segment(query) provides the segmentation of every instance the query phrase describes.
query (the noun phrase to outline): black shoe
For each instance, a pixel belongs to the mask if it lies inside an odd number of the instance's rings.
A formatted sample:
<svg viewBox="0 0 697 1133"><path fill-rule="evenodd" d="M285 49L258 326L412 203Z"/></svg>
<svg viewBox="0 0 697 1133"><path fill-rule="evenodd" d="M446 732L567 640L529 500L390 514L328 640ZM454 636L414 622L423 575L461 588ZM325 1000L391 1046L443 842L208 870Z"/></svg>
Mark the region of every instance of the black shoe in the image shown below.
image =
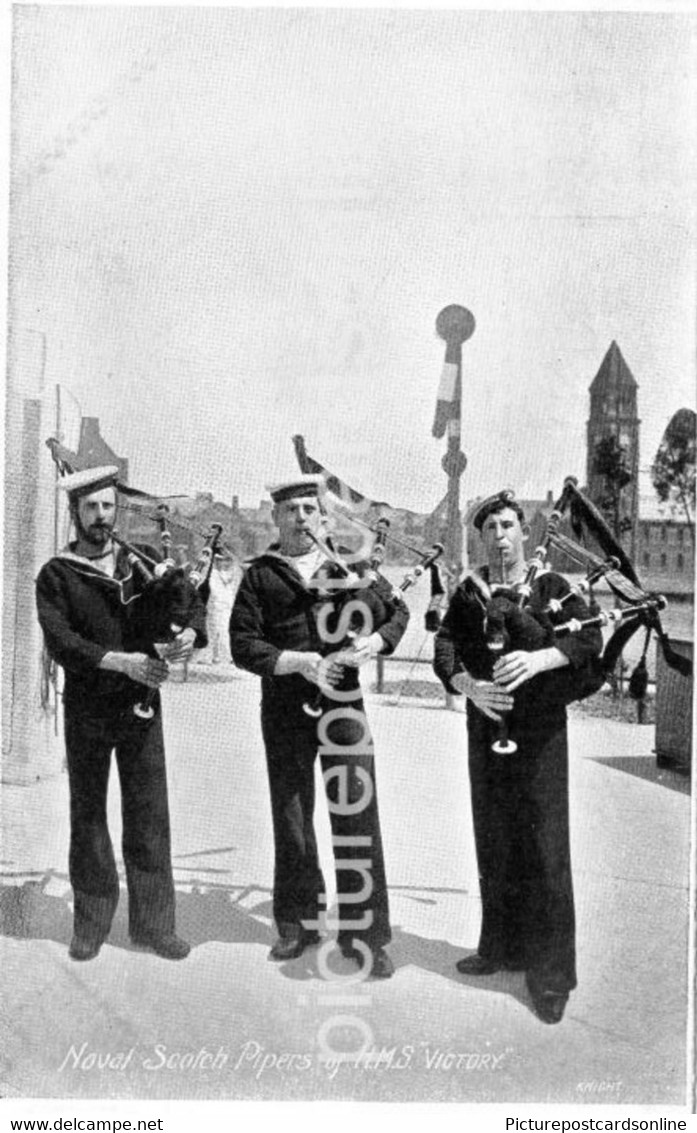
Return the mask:
<svg viewBox="0 0 697 1133"><path fill-rule="evenodd" d="M373 952L373 963L369 978L374 979L387 979L392 977L395 971L394 964L390 957L384 949L380 948Z"/></svg>
<svg viewBox="0 0 697 1133"><path fill-rule="evenodd" d="M544 991L531 994L533 1005L538 1018L546 1024L557 1024L562 1020L568 997L567 993L559 993L551 991Z"/></svg>
<svg viewBox="0 0 697 1133"><path fill-rule="evenodd" d="M394 974L395 970L393 962L383 947L372 950L372 964L367 979L390 979ZM349 945L345 946L340 945L342 955L346 958L355 961L362 970L365 965L365 957L362 951Z"/></svg>
<svg viewBox="0 0 697 1133"><path fill-rule="evenodd" d="M191 950L191 946L173 933L158 936L154 935L140 935L131 937L133 943L139 947L147 948L163 958L173 960L181 960L187 957Z"/></svg>
<svg viewBox="0 0 697 1133"><path fill-rule="evenodd" d="M80 961L88 961L94 959L99 953L102 941L89 941L74 934L69 947L69 955L73 960Z"/></svg>
<svg viewBox="0 0 697 1133"><path fill-rule="evenodd" d="M299 957L306 948L318 944L321 938L318 932L314 930L310 931L306 930L300 925L285 925L280 931L279 937L270 950L268 959L275 961L285 961Z"/></svg>
<svg viewBox="0 0 697 1133"><path fill-rule="evenodd" d="M504 965L502 961L487 958L475 953L465 957L456 963L456 968L459 973L464 975L479 976L484 976L492 974L500 970Z"/></svg>

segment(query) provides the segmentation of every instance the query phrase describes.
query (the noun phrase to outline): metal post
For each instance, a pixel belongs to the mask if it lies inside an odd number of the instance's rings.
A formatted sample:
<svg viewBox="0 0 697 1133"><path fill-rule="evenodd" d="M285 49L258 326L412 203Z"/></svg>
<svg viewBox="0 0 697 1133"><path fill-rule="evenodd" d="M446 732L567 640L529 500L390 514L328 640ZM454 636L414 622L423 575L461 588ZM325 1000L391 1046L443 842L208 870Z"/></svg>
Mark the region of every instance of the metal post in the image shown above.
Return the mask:
<svg viewBox="0 0 697 1133"><path fill-rule="evenodd" d="M384 657L378 654L377 659L376 688L377 693L380 694L384 692Z"/></svg>
<svg viewBox="0 0 697 1133"><path fill-rule="evenodd" d="M457 305L451 305L441 310L436 320L436 332L446 343L445 366L455 368L455 385L446 427L447 437L447 449L442 461L442 466L448 478L445 548L446 564L449 572L448 591L449 600L459 582L463 566L463 536L460 503L460 482L468 461L461 449L462 382L462 343L471 337L475 328L474 316L466 309ZM446 707L453 708L452 697L446 693Z"/></svg>
<svg viewBox="0 0 697 1133"><path fill-rule="evenodd" d="M468 310L457 305L450 305L440 312L436 321L437 334L446 342L445 365L456 368L454 394L447 423L447 449L442 461L443 468L448 478L447 503L446 552L448 566L455 576L456 585L462 569L462 524L460 508L460 480L468 462L461 448L462 364L462 343L471 337L475 328L475 319Z"/></svg>

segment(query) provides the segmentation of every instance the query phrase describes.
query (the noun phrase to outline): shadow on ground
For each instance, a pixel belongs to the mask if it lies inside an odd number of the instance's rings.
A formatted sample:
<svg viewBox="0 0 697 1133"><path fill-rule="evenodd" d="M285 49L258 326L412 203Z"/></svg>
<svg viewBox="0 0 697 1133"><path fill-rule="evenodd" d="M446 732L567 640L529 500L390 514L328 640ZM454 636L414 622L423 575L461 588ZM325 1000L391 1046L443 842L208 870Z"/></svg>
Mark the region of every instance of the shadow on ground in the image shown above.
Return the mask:
<svg viewBox="0 0 697 1133"><path fill-rule="evenodd" d="M621 757L594 757L593 761L613 769L619 770L645 780L681 793L689 795L691 790L690 776L658 766L653 756Z"/></svg>
<svg viewBox="0 0 697 1133"><path fill-rule="evenodd" d="M269 893L260 886L233 887L206 883L205 889L193 886L191 892L177 892L177 927L182 936L194 947L211 942L234 944L262 944L270 948L274 938L270 895L254 902L253 894ZM50 872L19 885L5 884L0 887L0 936L25 940L51 940L68 948L72 933L72 898L69 890L59 896L46 892L46 887L57 880L66 882L64 875ZM446 941L423 937L396 927L389 950L396 969L412 967L437 975L463 987L468 985L510 995L528 1007L529 1002L522 974L502 971L482 978L460 976L455 967L466 951ZM286 979L298 981L323 978L317 966L317 948L308 950L300 957L279 967ZM128 933L127 896L123 889L109 937L110 946L133 952ZM330 959L330 969L343 977L355 972L355 963L337 955Z"/></svg>
<svg viewBox="0 0 697 1133"><path fill-rule="evenodd" d="M225 886L207 887L204 892L193 884L191 892L177 892L177 929L194 946L213 941L227 943L260 943L270 946L273 939L272 927L265 920L270 917L270 902L266 900L250 908L240 903L252 893L260 891L257 887L232 890ZM68 946L72 935L72 900L70 890L60 897L45 891L52 881L66 879L58 874L48 873L39 878L26 881L21 885L0 884L0 936L18 939L49 940ZM108 942L115 947L133 951L128 934L128 906L126 893L123 888Z"/></svg>
<svg viewBox="0 0 697 1133"><path fill-rule="evenodd" d="M485 977L464 976L457 972L455 964L469 953L462 947L453 945L447 941L422 937L397 927L393 931L393 938L388 950L397 971L411 967L437 975L462 988L468 987L508 995L533 1011L523 972L500 971ZM310 948L300 957L280 966L280 971L288 980L301 981L328 978L320 973L318 963L318 948ZM339 956L337 952L324 959L327 967L338 977L346 977L357 972L356 963Z"/></svg>

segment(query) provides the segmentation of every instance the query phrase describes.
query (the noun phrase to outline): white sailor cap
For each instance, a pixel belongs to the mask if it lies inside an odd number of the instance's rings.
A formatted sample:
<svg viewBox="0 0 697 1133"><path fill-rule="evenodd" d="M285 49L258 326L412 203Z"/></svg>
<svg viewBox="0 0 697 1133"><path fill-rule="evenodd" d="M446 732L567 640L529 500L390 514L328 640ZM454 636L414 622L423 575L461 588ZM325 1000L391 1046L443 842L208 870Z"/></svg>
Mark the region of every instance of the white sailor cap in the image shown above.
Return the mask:
<svg viewBox="0 0 697 1133"><path fill-rule="evenodd" d="M59 487L70 495L76 497L95 492L107 487L116 487L116 481L119 471L117 466L111 465L85 469L62 477L59 483Z"/></svg>
<svg viewBox="0 0 697 1133"><path fill-rule="evenodd" d="M267 490L275 504L291 498L320 497L326 489L326 484L322 475L310 474L297 475L291 480L267 486Z"/></svg>

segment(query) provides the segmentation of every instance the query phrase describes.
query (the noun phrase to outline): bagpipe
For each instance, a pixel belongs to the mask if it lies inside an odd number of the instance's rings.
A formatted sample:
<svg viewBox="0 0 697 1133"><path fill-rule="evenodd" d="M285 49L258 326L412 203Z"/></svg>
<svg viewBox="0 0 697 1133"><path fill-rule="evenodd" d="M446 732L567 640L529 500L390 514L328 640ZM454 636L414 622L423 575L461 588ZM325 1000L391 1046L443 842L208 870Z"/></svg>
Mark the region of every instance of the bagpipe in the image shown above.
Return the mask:
<svg viewBox="0 0 697 1133"><path fill-rule="evenodd" d="M168 646L189 622L195 589L205 603L205 588L209 579L214 556L221 542L222 525L214 523L206 537L195 568L188 573L184 567L176 565L172 557L171 519L169 506L160 500L152 511L154 497L115 478L114 486L117 492L117 513L133 509L154 523L159 532L160 558L154 558L154 548L133 544L122 537L117 528L107 527L110 538L123 549L133 573L138 580L138 601L128 605L128 634L132 650L166 658ZM84 471L75 454L60 444L56 438L45 441L61 477ZM139 719L150 720L154 716L157 690L149 689L134 706L133 711ZM131 506L118 502L119 494L143 502Z"/></svg>
<svg viewBox="0 0 697 1133"><path fill-rule="evenodd" d="M187 573L184 567L176 565L171 557L171 534L169 530L167 505L159 504L153 517L160 530L160 538L163 561L154 560L140 548L125 542L114 530L111 537L126 550L129 561L142 579L141 600L133 616L135 623L131 628L135 638L145 651L153 650L158 656L166 658L168 646L187 624L193 600L192 590L197 591L205 605L214 556L221 543L223 526L215 522L205 539L194 568ZM134 714L142 719L152 719L157 690L151 688L143 699L134 706Z"/></svg>
<svg viewBox="0 0 697 1133"><path fill-rule="evenodd" d="M215 556L223 544L222 538L223 526L214 522L205 538L204 543L193 569L189 572L188 579L192 586L199 591L202 601L206 604L210 595L210 580Z"/></svg>
<svg viewBox="0 0 697 1133"><path fill-rule="evenodd" d="M617 626L602 652L602 667L606 676L613 671L621 653L633 635L642 628L655 635L667 665L685 676L692 675L692 661L673 650L659 615L669 604L664 596L643 587L630 560L597 508L580 490L575 479L570 477L565 481L564 490L550 517L548 525L548 543L584 567L588 573L582 587L589 596L592 610L586 619L574 619L555 625L555 635L560 636L577 632L585 626ZM600 611L593 599L592 586L602 579L619 603L614 610ZM604 558L558 531L565 510L568 510L571 529L578 539L584 536L595 541Z"/></svg>
<svg viewBox="0 0 697 1133"><path fill-rule="evenodd" d="M523 581L502 590L486 593L486 584L478 580L485 612L485 641L494 659L515 649L534 650L554 645L556 640L588 629L613 627L613 632L604 644L595 679L584 692L586 696L599 689L615 668L622 652L634 634L644 628L646 635L640 659L630 678L629 692L637 700L645 695L648 682L646 658L650 637L654 633L667 665L686 677L692 674L692 661L673 650L659 616L668 604L664 596L643 587L629 558L598 509L578 487L576 478L568 477L548 519L544 538L529 559ZM556 549L586 570L586 578L560 598L550 600L542 610L530 605L535 580L546 570L549 549ZM602 580L616 600L616 608L601 611L592 588ZM515 752L516 746L508 736L507 721L504 716L493 750L503 753ZM588 616L568 618L566 608L572 597L584 595L589 608ZM567 515L574 539L559 530L563 520ZM584 545L587 540L595 543L600 554Z"/></svg>
<svg viewBox="0 0 697 1133"><path fill-rule="evenodd" d="M501 572L501 585L489 584L480 576L471 575L467 580L469 587L473 589L484 614L484 638L493 666L503 655L514 650L532 651L548 647L554 643L554 629L551 611L542 611L529 605L532 592L532 575L527 573L523 582L516 585L507 585L502 565ZM491 749L498 754L513 754L517 749L517 745L509 736L508 713L501 713L497 738Z"/></svg>
<svg viewBox="0 0 697 1133"><path fill-rule="evenodd" d="M325 557L325 564L310 583L322 600L331 602L330 616L327 621L328 635L332 639L343 617L345 633L337 649L326 653L325 657L349 670L356 667L354 658L353 645L357 637L371 634L387 623L399 607L407 607L403 596L421 577L427 570L432 570L443 551L443 545L437 542L426 552L411 547L421 558L421 562L407 572L398 586L392 586L380 571L385 557L390 525L389 520L383 516L373 527L365 523L360 523L374 533L374 539L369 560L353 567L334 548L330 540L310 535ZM313 699L302 705L306 714L315 717L321 716L325 699L331 696L331 686L322 682Z"/></svg>
<svg viewBox="0 0 697 1133"><path fill-rule="evenodd" d="M370 553L368 578L375 580L386 556L386 544L390 542L418 557L421 561L408 571L399 585L392 588L393 598L399 598L418 581L427 570L430 576L431 594L424 620L426 632L435 633L439 629L447 602L447 591L442 577L440 561L444 548L440 542L434 542L427 551L394 535L390 530L390 520L385 517L379 518L374 525L339 507L336 512L350 523L373 535L373 541Z"/></svg>
<svg viewBox="0 0 697 1133"><path fill-rule="evenodd" d="M123 548L134 573L138 575L141 583L139 601L133 605L130 616L129 635L132 646L162 657L166 656L167 646L186 625L191 604L191 590L183 568L176 566L170 557L157 561L143 549L124 540L115 529L110 530L112 541ZM157 690L149 688L147 692L134 706L132 711L139 719L150 720L154 716ZM167 550L168 546L165 539L162 550Z"/></svg>

